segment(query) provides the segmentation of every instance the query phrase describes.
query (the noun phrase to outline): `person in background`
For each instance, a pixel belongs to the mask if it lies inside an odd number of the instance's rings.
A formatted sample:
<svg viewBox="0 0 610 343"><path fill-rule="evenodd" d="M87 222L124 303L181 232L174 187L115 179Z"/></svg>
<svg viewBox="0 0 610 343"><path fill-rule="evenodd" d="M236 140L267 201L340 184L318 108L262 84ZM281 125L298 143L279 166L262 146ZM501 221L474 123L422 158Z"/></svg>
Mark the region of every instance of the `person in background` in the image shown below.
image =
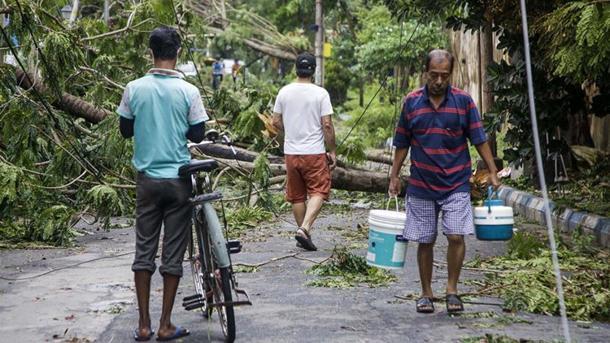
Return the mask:
<svg viewBox="0 0 610 343"><path fill-rule="evenodd" d="M149 46L153 56L154 66L146 75L127 84L117 111L120 116L120 132L124 138L134 138L134 150L132 162L137 171L136 192L136 222L135 257L131 268L134 275L139 314L139 326L133 333L135 341L149 341L154 334L152 329L149 308L151 277L156 268L155 261L162 224L164 228L160 272L163 277L163 291L162 310L156 339L162 341L171 340L188 335L188 330L172 324L171 314L179 282L183 272L182 263L190 231L190 218L192 207L189 201L192 186L190 179L178 177L178 168L189 163L191 155L187 147L187 141L200 142L204 139L205 122L208 118L198 88L182 79L182 74L175 70L181 43L178 33L170 27L158 27L150 33Z"/></svg>
<svg viewBox="0 0 610 343"><path fill-rule="evenodd" d="M490 184L499 188L497 171L477 107L469 94L449 84L454 62L453 56L447 50L431 50L425 61L425 86L408 94L404 101L393 144L396 148L392 167L389 194L393 196L400 192L399 172L410 148L411 166L407 190L406 207L407 218L403 235L407 240L419 243L417 256L422 293L416 304L417 313L434 313L432 283L433 250L437 235L439 212L442 212L442 229L448 241L447 259L448 267L448 278L446 290L446 306L448 312L463 311L463 304L458 294L457 285L465 254L464 236L474 233L473 217L470 198L471 161L467 141L474 145L489 170Z"/></svg>
<svg viewBox="0 0 610 343"><path fill-rule="evenodd" d="M331 170L336 166L336 151L335 134L331 116L333 112L329 94L325 89L312 83L312 79L316 66L315 58L310 52L297 55L296 64L297 81L283 87L278 93L274 107L273 124L278 131L284 135L284 151L287 175L286 198L292 205L292 209L298 228L295 234L298 246L311 251L318 250L312 240L312 230L313 224L324 202L329 197L331 182Z"/></svg>
<svg viewBox="0 0 610 343"><path fill-rule="evenodd" d="M212 74L213 78L212 83L213 89L215 90L219 88L221 83L222 83L224 71L224 64L220 58L217 58L212 65Z"/></svg>
<svg viewBox="0 0 610 343"><path fill-rule="evenodd" d="M234 88L236 84L239 72L240 72L241 66L238 59L235 59L233 64L232 67L232 76L234 84Z"/></svg>

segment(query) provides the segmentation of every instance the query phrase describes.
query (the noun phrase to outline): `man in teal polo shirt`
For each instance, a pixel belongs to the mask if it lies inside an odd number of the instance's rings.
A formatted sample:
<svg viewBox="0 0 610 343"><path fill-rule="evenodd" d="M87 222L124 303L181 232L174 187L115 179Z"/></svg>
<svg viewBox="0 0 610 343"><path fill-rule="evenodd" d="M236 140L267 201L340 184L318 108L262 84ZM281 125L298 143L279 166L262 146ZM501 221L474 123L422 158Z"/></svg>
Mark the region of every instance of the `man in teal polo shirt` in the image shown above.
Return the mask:
<svg viewBox="0 0 610 343"><path fill-rule="evenodd" d="M191 195L190 179L178 177L178 169L191 161L186 139L199 143L204 137L204 123L208 118L198 89L182 79L182 75L174 69L180 49L180 38L175 30L167 27L159 27L150 34L149 44L155 66L143 77L128 83L117 111L120 116L120 131L124 138L134 137L134 152L132 162L138 172L136 188L136 251L132 268L134 275L139 311L139 326L134 333L135 341L148 341L153 335L149 311L150 286L151 276L156 268L155 261L162 224L164 232L160 271L163 277L164 286L162 310L157 336L157 340L171 340L188 335L189 331L171 323L171 313L182 270L182 262L189 235L190 216L192 208L188 200Z"/></svg>

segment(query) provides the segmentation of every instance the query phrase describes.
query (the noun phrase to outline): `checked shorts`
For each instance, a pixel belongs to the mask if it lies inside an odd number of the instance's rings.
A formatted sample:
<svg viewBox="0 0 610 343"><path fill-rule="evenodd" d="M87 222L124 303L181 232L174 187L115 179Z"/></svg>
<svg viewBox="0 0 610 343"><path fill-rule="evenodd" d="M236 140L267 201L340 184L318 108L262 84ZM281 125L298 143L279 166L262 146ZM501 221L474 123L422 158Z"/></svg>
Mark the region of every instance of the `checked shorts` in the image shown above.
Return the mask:
<svg viewBox="0 0 610 343"><path fill-rule="evenodd" d="M404 238L410 241L421 243L434 243L437 238L439 214L441 218L443 233L446 235L470 235L474 233L474 228L472 208L470 198L470 193L466 192L458 192L452 194L445 198L440 200L433 200L423 199L412 196L407 196L406 201L406 211L407 217L403 234Z"/></svg>

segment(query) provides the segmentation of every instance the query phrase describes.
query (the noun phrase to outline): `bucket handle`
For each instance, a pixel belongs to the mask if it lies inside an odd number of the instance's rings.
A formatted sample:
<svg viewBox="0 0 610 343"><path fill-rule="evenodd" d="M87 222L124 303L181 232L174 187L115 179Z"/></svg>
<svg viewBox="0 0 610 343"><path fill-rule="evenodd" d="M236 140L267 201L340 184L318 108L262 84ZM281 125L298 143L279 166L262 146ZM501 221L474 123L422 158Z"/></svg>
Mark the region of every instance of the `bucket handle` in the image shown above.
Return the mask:
<svg viewBox="0 0 610 343"><path fill-rule="evenodd" d="M394 196L389 198L386 204L386 210L389 210L389 207L392 200L393 199L395 200L395 204L396 212L399 212L398 198L395 194Z"/></svg>

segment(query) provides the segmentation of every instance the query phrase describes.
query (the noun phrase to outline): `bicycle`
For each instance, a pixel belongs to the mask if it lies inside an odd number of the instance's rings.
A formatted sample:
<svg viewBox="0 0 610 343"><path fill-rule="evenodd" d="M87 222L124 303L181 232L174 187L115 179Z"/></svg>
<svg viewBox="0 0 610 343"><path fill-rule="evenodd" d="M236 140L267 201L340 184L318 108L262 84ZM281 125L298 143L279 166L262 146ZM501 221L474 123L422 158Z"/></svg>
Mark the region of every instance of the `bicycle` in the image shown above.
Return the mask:
<svg viewBox="0 0 610 343"><path fill-rule="evenodd" d="M239 289L233 270L230 255L241 252L242 244L237 240L226 240L216 211L212 203L222 199L221 192L212 192L209 173L219 167L216 160L192 160L189 164L180 168L179 173L180 177L190 177L193 185L193 197L189 200L193 205L191 235L187 251L196 294L183 298L183 307L188 310L200 309L204 317L209 319L216 308L218 314L223 334L226 342L234 342L236 327L235 328L234 306L252 305L247 294L244 290ZM210 132L206 134L208 141L198 144L206 144L213 143L220 137L216 132ZM223 221L226 234L227 227L223 207ZM223 135L221 140L230 144L229 138ZM239 300L240 294L246 300ZM236 301L232 299L234 293Z"/></svg>

